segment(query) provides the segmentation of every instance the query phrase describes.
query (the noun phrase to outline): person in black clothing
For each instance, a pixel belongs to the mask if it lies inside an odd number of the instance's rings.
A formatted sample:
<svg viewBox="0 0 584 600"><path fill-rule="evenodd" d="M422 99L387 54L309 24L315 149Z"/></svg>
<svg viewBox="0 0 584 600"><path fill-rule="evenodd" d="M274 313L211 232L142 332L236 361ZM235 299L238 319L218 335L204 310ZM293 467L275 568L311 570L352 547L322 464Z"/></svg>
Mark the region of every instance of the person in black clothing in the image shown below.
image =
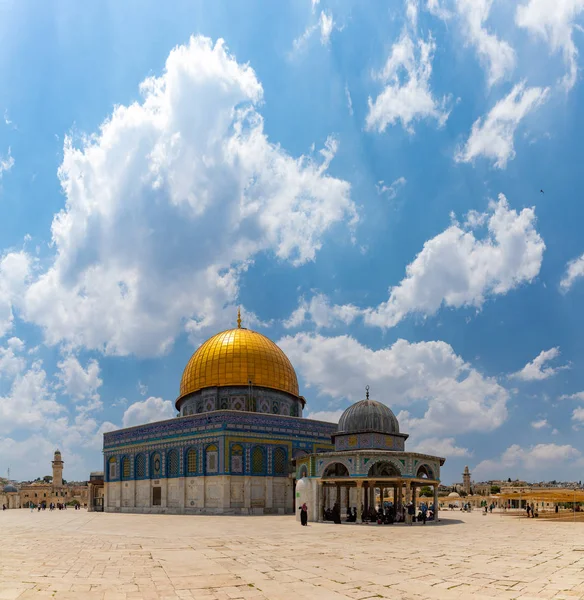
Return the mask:
<svg viewBox="0 0 584 600"><path fill-rule="evenodd" d="M307 526L307 520L308 516L307 511L307 507L306 503L303 503L300 509L301 525L303 526Z"/></svg>

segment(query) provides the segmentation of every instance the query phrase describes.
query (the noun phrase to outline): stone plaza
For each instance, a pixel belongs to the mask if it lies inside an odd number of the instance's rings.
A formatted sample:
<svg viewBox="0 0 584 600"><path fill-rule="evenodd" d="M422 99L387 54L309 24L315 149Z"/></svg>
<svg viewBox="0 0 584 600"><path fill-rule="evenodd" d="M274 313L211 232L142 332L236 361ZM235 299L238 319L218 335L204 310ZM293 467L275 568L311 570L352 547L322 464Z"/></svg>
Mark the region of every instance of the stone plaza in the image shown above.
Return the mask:
<svg viewBox="0 0 584 600"><path fill-rule="evenodd" d="M93 513L74 510L34 512L22 509L0 512L0 599L54 598L113 599L199 598L204 599L318 599L329 600L377 598L414 599L556 598L584 598L584 523L542 521L495 513L484 516L479 512L442 511L439 524L375 525L312 523L302 528L293 516L199 516Z"/></svg>

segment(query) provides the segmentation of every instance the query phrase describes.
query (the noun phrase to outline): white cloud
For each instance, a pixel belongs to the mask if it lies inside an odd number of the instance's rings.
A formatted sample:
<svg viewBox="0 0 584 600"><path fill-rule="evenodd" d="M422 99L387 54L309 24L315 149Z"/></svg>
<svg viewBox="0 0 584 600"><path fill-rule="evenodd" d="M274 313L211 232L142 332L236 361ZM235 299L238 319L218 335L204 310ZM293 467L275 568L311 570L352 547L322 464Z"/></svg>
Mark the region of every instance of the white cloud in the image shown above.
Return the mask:
<svg viewBox="0 0 584 600"><path fill-rule="evenodd" d="M158 397L150 397L145 400L136 402L130 405L124 413L122 420L123 428L174 418L177 414L174 406L172 402Z"/></svg>
<svg viewBox="0 0 584 600"><path fill-rule="evenodd" d="M436 45L431 35L427 41L421 39L413 40L405 29L398 42L393 45L391 52L382 71L377 74L377 78L384 84L384 89L374 100L370 97L368 101L369 109L366 119L366 129L381 132L399 120L406 131L413 132L413 123L422 119L429 119L437 121L439 126L443 126L450 114L446 107L449 100L445 97L439 100L434 97L430 88L430 79L432 72L432 63Z"/></svg>
<svg viewBox="0 0 584 600"><path fill-rule="evenodd" d="M538 444L525 449L515 444L506 449L499 458L486 460L479 463L472 471L475 476L487 479L498 479L511 477L523 477L537 475L542 478L550 473L557 479L574 467L574 462L581 458L581 452L570 445ZM572 470L572 480L574 475Z"/></svg>
<svg viewBox="0 0 584 600"><path fill-rule="evenodd" d="M103 434L119 429L120 427L108 421L104 421L98 428L93 435L86 439L85 446L91 449L96 450L102 450L104 445L103 444Z"/></svg>
<svg viewBox="0 0 584 600"><path fill-rule="evenodd" d="M0 434L0 455L3 459L2 463L11 469L11 477L18 480L34 479L40 477L51 474L50 468L51 466L50 461L56 448L56 446L40 434L34 434L23 440L17 440L10 437L2 437ZM5 468L2 475L5 476Z"/></svg>
<svg viewBox="0 0 584 600"><path fill-rule="evenodd" d="M391 289L388 301L365 311L365 323L382 327L393 327L409 313L433 314L442 306L454 307L471 306L480 308L488 295L499 295L504 294L524 283L531 282L539 273L545 244L535 228L535 214L533 208L525 208L520 212L510 209L506 198L501 194L497 203L491 202L487 213L470 212L463 226L455 222L445 231L425 243L422 250L406 270L406 277L396 286ZM485 239L477 239L473 230L486 223L487 233Z"/></svg>
<svg viewBox="0 0 584 600"><path fill-rule="evenodd" d="M417 26L418 20L418 0L406 0L406 16L411 26L414 30Z"/></svg>
<svg viewBox="0 0 584 600"><path fill-rule="evenodd" d="M352 322L361 312L358 308L352 305L331 305L329 300L324 294L317 294L308 303L305 299L301 299L298 307L283 324L286 329L297 328L310 318L317 328L325 328L332 327L341 323L346 325Z"/></svg>
<svg viewBox="0 0 584 600"><path fill-rule="evenodd" d="M579 392L572 394L566 395L568 394L561 395L558 400L567 400L565 399L572 400L580 401L584 402L584 391L580 392Z"/></svg>
<svg viewBox="0 0 584 600"><path fill-rule="evenodd" d="M584 407L578 407L573 410L572 416L572 420L579 424L584 423Z"/></svg>
<svg viewBox="0 0 584 600"><path fill-rule="evenodd" d="M352 100L349 88L348 89L348 84L345 84L345 95L346 97L348 110L350 115L353 116L354 113L353 108Z"/></svg>
<svg viewBox="0 0 584 600"><path fill-rule="evenodd" d="M331 34L333 30L334 26L334 21L331 13L327 14L322 10L319 21L320 33L321 44L326 45L329 43Z"/></svg>
<svg viewBox="0 0 584 600"><path fill-rule="evenodd" d="M457 446L454 438L450 437L451 438L428 438L415 444L414 446L408 446L408 451L418 452L447 458L471 456L474 454L469 449Z"/></svg>
<svg viewBox="0 0 584 600"><path fill-rule="evenodd" d="M220 39L214 46L208 38L195 37L169 54L163 76L148 78L141 86L143 102L117 107L95 135L84 138L78 149L69 138L65 144L63 161L59 173L67 205L53 220L52 239L56 252L53 264L28 288L21 313L23 317L43 327L47 344L66 341L73 347L84 347L120 355L131 353L150 355L165 352L187 323L213 329L237 297L239 275L259 253L268 252L296 266L315 259L325 233L333 224L346 220L354 223L357 218L348 182L328 176L327 170L338 143L329 137L318 160L303 156L294 159L280 147L269 142L263 130L263 119L255 108L262 102L263 89L250 65L239 64Z"/></svg>
<svg viewBox="0 0 584 600"><path fill-rule="evenodd" d="M0 348L0 379L12 379L26 368L26 359L22 354L25 349L24 342L17 337L13 337L6 342L6 346Z"/></svg>
<svg viewBox="0 0 584 600"><path fill-rule="evenodd" d="M293 51L298 52L302 50L317 31L320 33L320 41L323 46L328 45L333 29L335 29L335 23L332 14L321 11L318 21L319 22L309 25L301 35L293 41Z"/></svg>
<svg viewBox="0 0 584 600"><path fill-rule="evenodd" d="M438 18L446 21L452 17L452 13L445 8L443 3L438 0L426 0L426 9L429 13Z"/></svg>
<svg viewBox="0 0 584 600"><path fill-rule="evenodd" d="M99 377L100 373L99 363L94 359L89 360L85 369L82 366L76 356L69 354L62 359L57 365L59 369L56 376L59 381L58 389L62 390L76 402L88 401L88 403L84 408L85 412L89 410L99 410L102 406L99 395L97 391L104 381Z"/></svg>
<svg viewBox="0 0 584 600"><path fill-rule="evenodd" d="M584 254L579 257L569 262L566 267L566 272L560 283L561 290L565 292L569 291L577 279L584 277Z"/></svg>
<svg viewBox="0 0 584 600"><path fill-rule="evenodd" d="M547 419L544 418L531 422L531 427L537 430L549 427L549 423L548 423Z"/></svg>
<svg viewBox="0 0 584 600"><path fill-rule="evenodd" d="M506 42L497 38L497 36L487 31L485 24L489 16L493 0L456 0L456 6L457 10L464 22L463 32L469 43L475 47L481 61L486 66L488 86L491 86L499 81L508 77L515 67L515 53L511 46Z"/></svg>
<svg viewBox="0 0 584 600"><path fill-rule="evenodd" d="M379 181L376 187L378 194L382 195L386 194L388 199L392 200L396 198L399 190L405 186L408 181L402 176L392 182L389 186L385 185L383 180Z"/></svg>
<svg viewBox="0 0 584 600"><path fill-rule="evenodd" d="M561 370L570 368L570 364L553 367L545 365L549 362L559 357L560 353L559 347L555 347L546 351L542 351L534 360L528 363L519 371L510 375L509 377L520 379L524 381L540 381L548 378L556 374Z"/></svg>
<svg viewBox="0 0 584 600"><path fill-rule="evenodd" d="M538 87L526 88L524 81L515 85L509 94L497 102L485 118L480 118L476 120L472 127L471 133L464 147L458 149L454 159L458 162L471 162L481 155L494 161L495 168L504 169L508 161L515 157L514 140L515 132L521 121L531 112L545 102L549 94L549 88L542 88Z"/></svg>
<svg viewBox="0 0 584 600"><path fill-rule="evenodd" d="M533 34L542 38L550 47L553 53L561 51L568 70L562 81L566 89L571 89L577 80L578 70L577 62L578 52L573 39L574 29L578 27L576 20L584 10L584 0L558 0L551 5L548 0L529 0L517 7L515 19L517 25L528 30Z"/></svg>
<svg viewBox="0 0 584 600"><path fill-rule="evenodd" d="M14 159L11 154L11 150L9 147L8 152L6 157L2 157L0 154L0 179L2 179L3 174L11 170L14 165Z"/></svg>
<svg viewBox="0 0 584 600"><path fill-rule="evenodd" d="M51 388L41 361L35 361L27 371L17 373L12 382L8 394L0 397L0 434L8 434L17 429L29 429L38 430L45 426L48 419L55 417L64 411L64 407L57 402Z"/></svg>
<svg viewBox="0 0 584 600"><path fill-rule="evenodd" d="M399 339L392 346L378 350L372 350L349 336L326 337L315 334L301 333L280 339L278 344L289 357L309 388L314 388L318 395L328 395L338 402L342 400L356 401L364 397L365 385L370 385L372 398L388 404L394 411L401 406L409 409L398 414L401 429L408 433L414 433L418 439L438 434L451 434L472 431L489 431L498 427L506 420L508 393L495 379L483 376L454 352L451 346L443 341L412 343ZM414 417L409 411L422 414Z"/></svg>
<svg viewBox="0 0 584 600"><path fill-rule="evenodd" d="M317 411L308 413L305 418L316 420L324 421L334 423L338 423L339 420L344 411L342 410L335 410L333 411Z"/></svg>
<svg viewBox="0 0 584 600"><path fill-rule="evenodd" d="M6 335L12 328L14 317L14 305L19 302L25 290L28 279L30 275L31 262L28 256L23 252L12 252L0 257L0 338Z"/></svg>
<svg viewBox="0 0 584 600"><path fill-rule="evenodd" d="M144 396L147 394L148 390L148 386L139 381L137 385L137 388L140 394L140 395Z"/></svg>

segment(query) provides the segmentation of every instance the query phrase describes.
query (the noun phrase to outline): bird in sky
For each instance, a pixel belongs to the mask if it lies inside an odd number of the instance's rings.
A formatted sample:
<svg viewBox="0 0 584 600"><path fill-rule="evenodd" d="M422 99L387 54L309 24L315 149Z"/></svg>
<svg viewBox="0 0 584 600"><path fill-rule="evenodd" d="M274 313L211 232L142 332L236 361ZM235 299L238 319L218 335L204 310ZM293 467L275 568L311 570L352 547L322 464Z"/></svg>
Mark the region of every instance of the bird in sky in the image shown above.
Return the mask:
<svg viewBox="0 0 584 600"><path fill-rule="evenodd" d="M540 193L544 194L544 192L541 188L540 191Z"/></svg>

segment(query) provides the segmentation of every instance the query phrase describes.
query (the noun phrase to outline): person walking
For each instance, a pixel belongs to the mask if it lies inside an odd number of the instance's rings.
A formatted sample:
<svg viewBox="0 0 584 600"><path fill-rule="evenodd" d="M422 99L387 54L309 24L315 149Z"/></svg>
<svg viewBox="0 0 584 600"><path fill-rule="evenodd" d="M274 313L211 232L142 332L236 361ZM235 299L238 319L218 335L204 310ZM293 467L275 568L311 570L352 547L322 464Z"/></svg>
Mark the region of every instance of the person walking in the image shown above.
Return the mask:
<svg viewBox="0 0 584 600"><path fill-rule="evenodd" d="M307 511L307 507L306 503L303 503L300 509L301 525L303 526L307 526L307 518L308 516Z"/></svg>

